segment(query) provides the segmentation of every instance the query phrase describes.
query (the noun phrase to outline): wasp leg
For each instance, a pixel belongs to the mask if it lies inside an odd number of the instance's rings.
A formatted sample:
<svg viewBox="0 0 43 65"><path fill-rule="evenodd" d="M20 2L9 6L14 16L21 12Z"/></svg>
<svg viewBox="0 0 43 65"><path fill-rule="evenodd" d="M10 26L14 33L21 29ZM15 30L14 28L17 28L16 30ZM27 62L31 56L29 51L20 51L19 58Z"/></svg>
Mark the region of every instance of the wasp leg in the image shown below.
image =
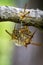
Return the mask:
<svg viewBox="0 0 43 65"><path fill-rule="evenodd" d="M6 30L5 31L12 37L12 34Z"/></svg>
<svg viewBox="0 0 43 65"><path fill-rule="evenodd" d="M12 34L6 30L5 30L11 37L13 39L17 39L17 36L13 34Z"/></svg>
<svg viewBox="0 0 43 65"><path fill-rule="evenodd" d="M43 44L39 43L31 43L32 45L39 46L43 46Z"/></svg>
<svg viewBox="0 0 43 65"><path fill-rule="evenodd" d="M30 37L30 39L32 39L34 35L36 32L36 30Z"/></svg>

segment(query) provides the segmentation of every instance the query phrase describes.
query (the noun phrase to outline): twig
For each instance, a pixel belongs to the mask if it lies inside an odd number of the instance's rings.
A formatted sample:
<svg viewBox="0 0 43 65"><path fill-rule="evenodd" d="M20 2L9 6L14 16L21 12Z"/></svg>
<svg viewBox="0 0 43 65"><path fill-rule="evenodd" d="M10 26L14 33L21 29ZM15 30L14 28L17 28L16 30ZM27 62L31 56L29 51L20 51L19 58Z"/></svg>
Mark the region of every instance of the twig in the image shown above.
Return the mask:
<svg viewBox="0 0 43 65"><path fill-rule="evenodd" d="M29 18L29 14L24 19L24 20L21 20L20 17L19 12L24 10L23 9L17 8L16 7L11 7L11 6L0 6L0 22L6 21L6 22L9 21L9 22L21 23L22 22L23 25L27 25L27 26L33 26L43 30L43 17L42 18L40 12L42 12L43 13L43 11L40 11L40 10L38 11L37 10L33 10L35 14L35 11L37 11L37 13L39 13L38 15L40 15L40 17L35 17L35 16L34 17L30 15L31 17ZM30 11L31 14L31 9L30 10L28 8L27 11ZM40 12L39 11L40 11ZM28 17L27 17L28 16Z"/></svg>

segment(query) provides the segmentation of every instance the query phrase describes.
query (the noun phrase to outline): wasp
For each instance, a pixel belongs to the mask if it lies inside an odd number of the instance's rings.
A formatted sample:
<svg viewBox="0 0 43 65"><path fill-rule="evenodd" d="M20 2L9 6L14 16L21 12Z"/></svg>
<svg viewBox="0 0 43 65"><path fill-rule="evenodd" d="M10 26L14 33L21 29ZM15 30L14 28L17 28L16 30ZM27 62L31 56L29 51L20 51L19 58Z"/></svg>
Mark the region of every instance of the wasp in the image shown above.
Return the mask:
<svg viewBox="0 0 43 65"><path fill-rule="evenodd" d="M4 30L11 36L12 40L14 40L19 41L17 43L19 47L19 42L20 44L20 45L24 45L26 48L28 44L30 44L33 37L35 33L36 32L29 34L31 33L27 32L26 33L24 32L28 29L24 30L24 28L20 29L19 31L17 30L13 30L13 33L8 32L8 30Z"/></svg>
<svg viewBox="0 0 43 65"><path fill-rule="evenodd" d="M30 13L30 11L26 11L27 3L26 3L24 7L24 11L20 11L19 13L21 21L22 20L24 20L26 16L26 15ZM28 17L31 18L31 16Z"/></svg>
<svg viewBox="0 0 43 65"><path fill-rule="evenodd" d="M17 30L13 30L13 32L11 34L8 30L4 30L11 36L12 40L13 40L15 41L15 45L19 46L23 46L22 45L26 47L27 47L27 45L31 44L37 46L42 46L42 44L40 44L32 43L32 37L33 39L35 32L36 34L36 31L32 33L31 32L30 30L30 34L28 31L26 34L24 28L21 29Z"/></svg>

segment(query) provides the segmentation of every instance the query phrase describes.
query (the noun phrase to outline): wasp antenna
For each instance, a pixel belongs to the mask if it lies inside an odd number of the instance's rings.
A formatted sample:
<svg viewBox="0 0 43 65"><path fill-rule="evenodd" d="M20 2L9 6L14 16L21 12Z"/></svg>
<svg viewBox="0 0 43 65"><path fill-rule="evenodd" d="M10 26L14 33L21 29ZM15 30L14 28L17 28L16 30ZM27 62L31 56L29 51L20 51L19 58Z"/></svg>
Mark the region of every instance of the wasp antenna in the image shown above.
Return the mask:
<svg viewBox="0 0 43 65"><path fill-rule="evenodd" d="M27 3L25 3L24 9L24 13L27 7Z"/></svg>
<svg viewBox="0 0 43 65"><path fill-rule="evenodd" d="M6 30L5 31L12 37L12 34Z"/></svg>
<svg viewBox="0 0 43 65"><path fill-rule="evenodd" d="M24 13L25 11L28 6L28 1L26 4L25 2L24 9Z"/></svg>
<svg viewBox="0 0 43 65"><path fill-rule="evenodd" d="M41 43L31 43L32 45L39 46L43 46L43 44Z"/></svg>

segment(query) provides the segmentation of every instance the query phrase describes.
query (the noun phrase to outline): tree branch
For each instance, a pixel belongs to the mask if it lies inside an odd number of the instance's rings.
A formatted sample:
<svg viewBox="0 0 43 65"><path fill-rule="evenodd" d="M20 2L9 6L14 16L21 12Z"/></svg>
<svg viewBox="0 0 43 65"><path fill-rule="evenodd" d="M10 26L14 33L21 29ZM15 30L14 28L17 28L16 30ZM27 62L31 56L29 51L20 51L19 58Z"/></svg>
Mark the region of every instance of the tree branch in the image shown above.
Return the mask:
<svg viewBox="0 0 43 65"><path fill-rule="evenodd" d="M19 13L24 10L19 8L8 6L0 6L0 22L7 21L18 23L21 23L21 21L23 25L32 26L36 27L43 30L43 11L42 11L38 9L39 10L30 9L26 9L26 11L30 11L29 15L28 13L27 15L22 21L20 18L20 14ZM30 18L28 17L31 16Z"/></svg>

